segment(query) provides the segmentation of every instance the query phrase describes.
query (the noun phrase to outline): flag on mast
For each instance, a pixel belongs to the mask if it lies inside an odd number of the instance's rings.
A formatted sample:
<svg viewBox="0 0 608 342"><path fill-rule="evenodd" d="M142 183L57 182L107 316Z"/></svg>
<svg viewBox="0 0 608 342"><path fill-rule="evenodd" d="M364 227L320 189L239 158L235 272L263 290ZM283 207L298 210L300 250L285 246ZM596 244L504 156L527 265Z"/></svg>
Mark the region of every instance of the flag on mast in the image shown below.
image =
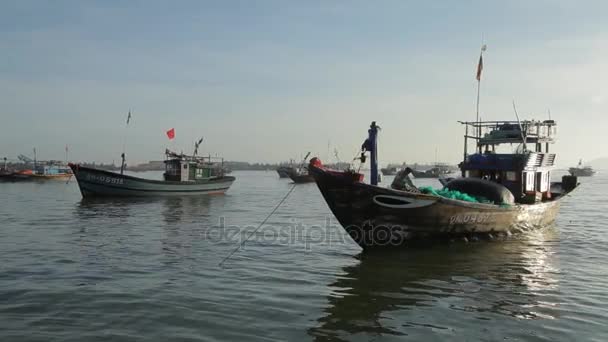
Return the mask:
<svg viewBox="0 0 608 342"><path fill-rule="evenodd" d="M131 111L129 110L127 119L126 124L128 125L130 121L131 117Z"/></svg>
<svg viewBox="0 0 608 342"><path fill-rule="evenodd" d="M175 130L176 129L172 128L166 132L166 134L169 139L169 140L173 140L175 137Z"/></svg>
<svg viewBox="0 0 608 342"><path fill-rule="evenodd" d="M486 44L482 45L479 59L476 77L477 81L480 81L481 79L482 72L483 68L483 52L486 51L487 46L485 45Z"/></svg>

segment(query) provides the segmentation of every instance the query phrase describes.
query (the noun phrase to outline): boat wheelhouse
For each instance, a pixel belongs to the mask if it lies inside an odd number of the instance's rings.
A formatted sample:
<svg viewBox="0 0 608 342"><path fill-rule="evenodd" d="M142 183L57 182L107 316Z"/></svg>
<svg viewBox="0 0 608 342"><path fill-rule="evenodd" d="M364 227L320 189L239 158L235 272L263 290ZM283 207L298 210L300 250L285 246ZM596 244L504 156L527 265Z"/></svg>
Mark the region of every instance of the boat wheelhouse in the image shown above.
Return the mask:
<svg viewBox="0 0 608 342"><path fill-rule="evenodd" d="M206 157L189 156L182 154L178 154L167 149L165 152L166 157L165 164L165 173L163 174L165 181L193 182L209 180L225 176L224 159L219 157L206 156Z"/></svg>
<svg viewBox="0 0 608 342"><path fill-rule="evenodd" d="M464 146L464 159L460 166L462 177L486 179L505 186L513 195L517 203L534 203L551 199L551 172L554 167L556 155L550 152L550 145L555 142L557 134L557 126L554 120L536 121L532 120L523 122L510 121L460 122L465 125ZM508 153L501 153L497 151L501 145L516 146L516 151ZM476 153L468 154L469 139L473 141ZM476 135L471 135L472 131Z"/></svg>

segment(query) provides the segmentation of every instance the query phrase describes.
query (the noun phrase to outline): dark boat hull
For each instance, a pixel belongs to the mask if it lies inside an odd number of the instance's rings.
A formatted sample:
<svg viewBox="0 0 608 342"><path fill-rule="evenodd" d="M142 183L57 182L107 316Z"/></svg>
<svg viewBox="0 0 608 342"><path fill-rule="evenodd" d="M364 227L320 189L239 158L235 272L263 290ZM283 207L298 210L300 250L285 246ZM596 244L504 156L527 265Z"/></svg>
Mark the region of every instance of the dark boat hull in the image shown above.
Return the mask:
<svg viewBox="0 0 608 342"><path fill-rule="evenodd" d="M565 194L559 192L561 183L554 184L555 191L553 200L536 204L503 206L467 202L429 195L407 192L374 186L344 178L316 166L309 166L310 172L314 177L321 192L331 210L337 219L354 241L364 248L383 246L398 246L413 238L466 236L472 234L502 233L506 234L538 228L552 224L558 214L561 198Z"/></svg>
<svg viewBox="0 0 608 342"><path fill-rule="evenodd" d="M289 178L289 172L290 168L286 167L281 167L276 170L280 178Z"/></svg>
<svg viewBox="0 0 608 342"><path fill-rule="evenodd" d="M80 165L70 165L77 181L82 194L84 198L95 197L147 197L170 196L204 195L209 194L221 194L228 190L236 178L230 176L226 176L203 182L191 182L161 181L145 179L116 173L108 171L79 166Z"/></svg>
<svg viewBox="0 0 608 342"><path fill-rule="evenodd" d="M595 171L591 169L575 168L571 168L570 167L569 172L572 176L583 177L589 177L594 175L595 173Z"/></svg>

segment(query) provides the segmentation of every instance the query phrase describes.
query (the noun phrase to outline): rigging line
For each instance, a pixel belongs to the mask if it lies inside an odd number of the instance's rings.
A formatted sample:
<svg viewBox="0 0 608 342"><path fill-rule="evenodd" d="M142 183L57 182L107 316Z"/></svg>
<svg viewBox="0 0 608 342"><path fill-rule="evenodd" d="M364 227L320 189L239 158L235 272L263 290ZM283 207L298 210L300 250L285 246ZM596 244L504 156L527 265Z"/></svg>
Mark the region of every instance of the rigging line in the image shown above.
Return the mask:
<svg viewBox="0 0 608 342"><path fill-rule="evenodd" d="M247 236L245 240L238 245L232 252L221 261L218 265L223 268L223 264L245 245L246 242L258 231L267 221L278 209L294 190L297 184L298 183L294 183L291 188L287 193L275 207L264 220L260 223L258 227Z"/></svg>

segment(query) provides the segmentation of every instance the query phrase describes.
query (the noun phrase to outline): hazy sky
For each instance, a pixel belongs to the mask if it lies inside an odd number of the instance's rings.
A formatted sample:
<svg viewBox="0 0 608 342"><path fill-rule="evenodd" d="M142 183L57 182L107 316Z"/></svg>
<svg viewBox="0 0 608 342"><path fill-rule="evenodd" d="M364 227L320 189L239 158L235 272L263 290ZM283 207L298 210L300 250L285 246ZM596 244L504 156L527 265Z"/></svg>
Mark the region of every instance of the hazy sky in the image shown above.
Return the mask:
<svg viewBox="0 0 608 342"><path fill-rule="evenodd" d="M434 161L436 148L440 160L455 162L462 157L462 128L456 120L475 120L476 71L482 33L487 46L481 93L481 110L483 119L514 119L511 101L515 98L521 117L546 119L548 108L559 125L558 164L574 163L579 157L591 159L608 154L604 149L608 126L608 2L556 1L253 1L0 1L0 155L14 158L19 154L30 154L35 146L41 159L63 158L65 144L70 145L70 160L118 161L122 148L127 111L132 108L133 116L126 141L129 162L160 160L167 145L190 153L194 140L204 135L203 152L219 153L230 160L275 161L297 158L309 150L327 160L328 148L337 149L342 160L351 159L360 146L373 119L383 128L379 142L381 162ZM176 141L169 144L164 131L175 127Z"/></svg>

